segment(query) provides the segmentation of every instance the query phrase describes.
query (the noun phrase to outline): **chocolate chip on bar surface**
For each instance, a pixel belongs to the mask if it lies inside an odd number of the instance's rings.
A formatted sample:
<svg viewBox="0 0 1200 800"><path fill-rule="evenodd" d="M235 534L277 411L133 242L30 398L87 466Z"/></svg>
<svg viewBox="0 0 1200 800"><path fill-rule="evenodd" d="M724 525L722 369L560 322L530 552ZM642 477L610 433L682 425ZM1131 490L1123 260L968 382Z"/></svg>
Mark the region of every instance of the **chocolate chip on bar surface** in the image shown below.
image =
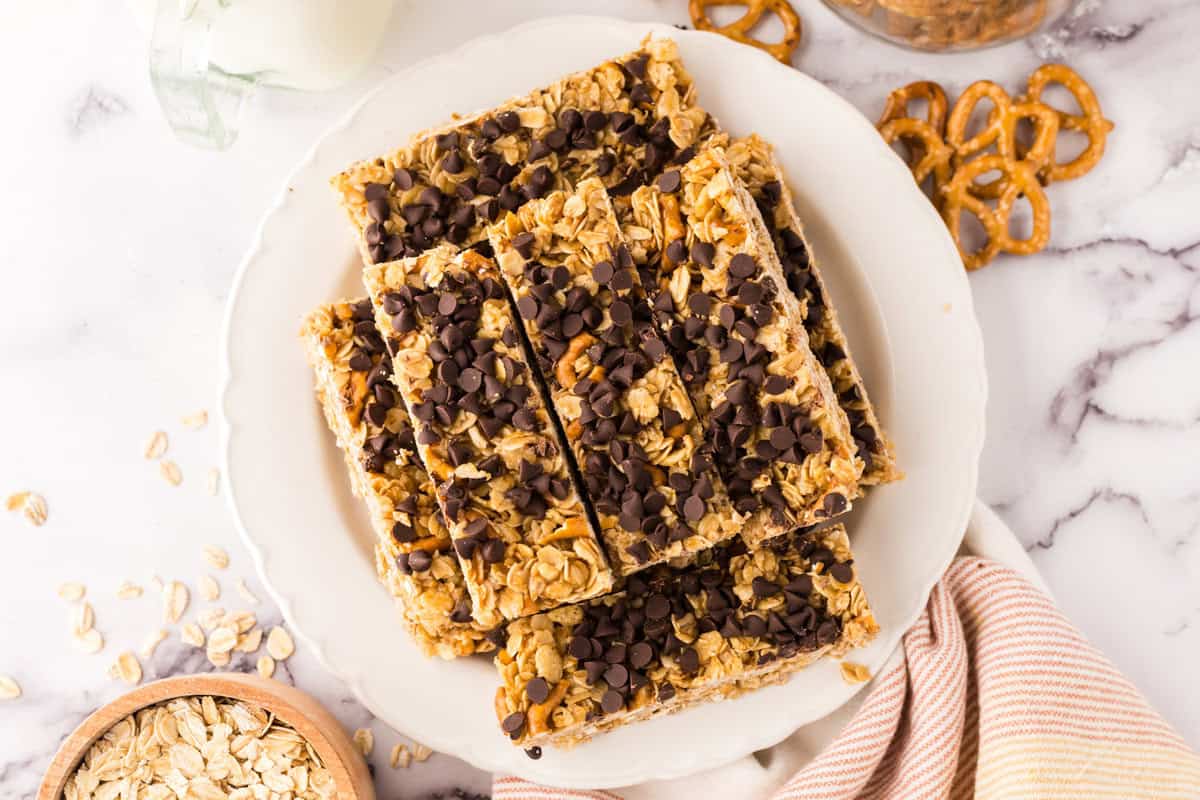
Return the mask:
<svg viewBox="0 0 1200 800"><path fill-rule="evenodd" d="M843 526L835 525L819 531L802 531L775 538L753 551L739 538L702 553L693 565L679 569L660 564L627 578L624 591L510 623L506 646L494 657L502 682L494 701L500 729L521 747L549 744L567 747L611 728L785 680L790 674L824 656L837 656L868 643L879 630L857 576Z"/></svg>
<svg viewBox="0 0 1200 800"><path fill-rule="evenodd" d="M495 650L495 636L472 618L470 596L438 506L433 487L417 455L409 414L390 381L391 360L376 329L369 299L324 305L307 315L301 333L307 356L315 375L317 395L327 421L344 455L354 492L366 502L378 540L375 547L377 574L396 600L404 626L426 654L451 658Z"/></svg>
<svg viewBox="0 0 1200 800"><path fill-rule="evenodd" d="M668 559L695 554L735 535L743 522L730 503L686 391L656 327L603 183L588 177L571 192L558 191L528 203L490 229L490 240L505 280L514 295L539 368L549 387L553 408L563 426L600 524L601 535L618 574L627 574Z"/></svg>
<svg viewBox="0 0 1200 800"><path fill-rule="evenodd" d="M721 147L707 146L685 164L662 174L655 183L636 190L624 232L648 292L655 318L676 361L735 509L750 518L742 537L752 546L766 538L846 512L857 495L864 462L856 456L848 417L838 404L830 379L810 349L800 304L788 287L769 234L750 195L732 173Z"/></svg>
<svg viewBox="0 0 1200 800"><path fill-rule="evenodd" d="M770 233L789 288L800 301L810 348L820 361L848 418L858 457L864 461L862 485L875 485L898 480L903 476L896 463L893 446L883 430L854 361L817 263L805 238L803 228L781 169L769 144L756 134L734 141L726 147L725 152L734 173L744 184L757 205Z"/></svg>
<svg viewBox="0 0 1200 800"><path fill-rule="evenodd" d="M485 227L532 199L543 197L554 189L567 189L588 176L601 180L613 196L627 200L630 194L716 128L708 114L697 105L692 80L681 63L675 43L668 39L647 39L639 50L570 77L439 129L418 134L409 144L383 157L357 163L331 180L359 236L364 260L370 264L416 255L441 243L475 248L490 256Z"/></svg>
<svg viewBox="0 0 1200 800"><path fill-rule="evenodd" d="M563 444L549 416L535 376L530 370L505 288L492 261L476 252L443 246L417 257L368 267L364 273L379 330L384 331L393 366L392 379L414 417L417 448L432 480L463 570L475 618L488 626L601 594L610 590L614 579L568 468Z"/></svg>

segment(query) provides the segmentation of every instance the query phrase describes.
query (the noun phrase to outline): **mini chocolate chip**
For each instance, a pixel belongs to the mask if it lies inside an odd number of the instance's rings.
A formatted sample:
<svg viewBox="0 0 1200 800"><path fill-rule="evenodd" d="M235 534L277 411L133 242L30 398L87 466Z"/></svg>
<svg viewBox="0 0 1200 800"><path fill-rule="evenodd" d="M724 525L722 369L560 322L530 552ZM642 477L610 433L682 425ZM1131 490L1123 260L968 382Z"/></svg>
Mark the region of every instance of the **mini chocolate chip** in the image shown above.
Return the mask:
<svg viewBox="0 0 1200 800"><path fill-rule="evenodd" d="M679 170L673 170L665 172L658 178L657 183L659 190L665 193L673 193L679 190L681 183L681 176Z"/></svg>
<svg viewBox="0 0 1200 800"><path fill-rule="evenodd" d="M691 495L684 503L684 516L690 522L696 522L704 516L705 510L705 503L699 496Z"/></svg>
<svg viewBox="0 0 1200 800"><path fill-rule="evenodd" d="M612 262L606 260L595 263L592 269L592 275L595 281L602 285L607 285L612 279L615 271Z"/></svg>
<svg viewBox="0 0 1200 800"><path fill-rule="evenodd" d="M568 645L568 651L570 655L580 661L588 658L591 654L591 644L587 637L581 636L575 636L570 641Z"/></svg>
<svg viewBox="0 0 1200 800"><path fill-rule="evenodd" d="M762 299L763 293L761 285L749 281L744 283L738 288L737 295L737 299L742 303L749 306L756 304Z"/></svg>
<svg viewBox="0 0 1200 800"><path fill-rule="evenodd" d="M624 707L624 699L621 694L611 688L604 693L601 699L601 708L606 713L614 713L620 710Z"/></svg>
<svg viewBox="0 0 1200 800"><path fill-rule="evenodd" d="M428 551L421 549L413 550L409 555L409 567L415 572L423 572L429 569L432 563L432 557Z"/></svg>
<svg viewBox="0 0 1200 800"><path fill-rule="evenodd" d="M693 647L686 647L678 657L678 663L681 669L686 673L694 673L698 671L700 664L699 654Z"/></svg>
<svg viewBox="0 0 1200 800"><path fill-rule="evenodd" d="M506 549L506 545L504 541L496 539L491 539L484 544L481 550L482 557L485 563L492 564L501 563L504 559Z"/></svg>
<svg viewBox="0 0 1200 800"><path fill-rule="evenodd" d="M757 270L757 265L753 258L749 255L744 253L739 253L732 257L729 266L729 271L735 277L743 279L753 276Z"/></svg>
<svg viewBox="0 0 1200 800"><path fill-rule="evenodd" d="M511 737L518 737L525 726L526 720L526 715L522 712L517 711L507 716L501 723L502 730Z"/></svg>
<svg viewBox="0 0 1200 800"><path fill-rule="evenodd" d="M687 303L690 311L697 317L707 317L711 309L712 302L711 297L707 294L702 292L698 292L691 295L688 299Z"/></svg>
<svg viewBox="0 0 1200 800"><path fill-rule="evenodd" d="M762 598L774 596L780 592L780 587L775 583L761 576L756 576L752 582L752 590L755 596Z"/></svg>
<svg viewBox="0 0 1200 800"><path fill-rule="evenodd" d="M610 687L616 688L625 686L628 682L629 678L628 670L623 665L619 664L613 664L606 669L603 677Z"/></svg>
<svg viewBox="0 0 1200 800"><path fill-rule="evenodd" d="M631 308L628 303L622 300L616 300L610 305L609 312L611 318L614 324L623 326L632 322L633 317Z"/></svg>
<svg viewBox="0 0 1200 800"><path fill-rule="evenodd" d="M531 680L526 684L525 691L527 696L531 702L536 704L544 702L549 696L550 690L548 683L545 678L539 676Z"/></svg>
<svg viewBox="0 0 1200 800"><path fill-rule="evenodd" d="M413 173L404 168L397 168L393 174L393 181L396 187L401 190L409 190L415 185L415 179Z"/></svg>
<svg viewBox="0 0 1200 800"><path fill-rule="evenodd" d="M690 252L691 259L701 265L707 267L712 267L715 254L715 247L711 243L699 241L692 245Z"/></svg>
<svg viewBox="0 0 1200 800"><path fill-rule="evenodd" d="M839 562L832 565L829 569L829 573L834 579L843 584L850 583L854 577L854 570L850 563L843 562Z"/></svg>
<svg viewBox="0 0 1200 800"><path fill-rule="evenodd" d="M497 117L497 121L502 130L507 133L512 133L519 129L520 125L520 119L517 113L513 111L505 111Z"/></svg>
<svg viewBox="0 0 1200 800"><path fill-rule="evenodd" d="M637 642L629 650L629 659L632 666L636 669L643 669L653 660L653 649L647 642Z"/></svg>
<svg viewBox="0 0 1200 800"><path fill-rule="evenodd" d="M459 174L464 168L464 163L462 158L456 150L450 152L442 159L441 164L442 168L447 172L451 174Z"/></svg>
<svg viewBox="0 0 1200 800"><path fill-rule="evenodd" d="M769 394L781 394L789 388L793 380L783 375L770 375L766 377L764 384L764 390Z"/></svg>
<svg viewBox="0 0 1200 800"><path fill-rule="evenodd" d="M843 512L847 507L847 501L844 495L834 492L827 495L823 502L823 507L826 512L831 515L835 515Z"/></svg>
<svg viewBox="0 0 1200 800"><path fill-rule="evenodd" d="M666 619L669 615L671 611L671 607L670 602L667 597L661 594L653 594L647 600L644 608L647 618L654 620L659 620Z"/></svg>

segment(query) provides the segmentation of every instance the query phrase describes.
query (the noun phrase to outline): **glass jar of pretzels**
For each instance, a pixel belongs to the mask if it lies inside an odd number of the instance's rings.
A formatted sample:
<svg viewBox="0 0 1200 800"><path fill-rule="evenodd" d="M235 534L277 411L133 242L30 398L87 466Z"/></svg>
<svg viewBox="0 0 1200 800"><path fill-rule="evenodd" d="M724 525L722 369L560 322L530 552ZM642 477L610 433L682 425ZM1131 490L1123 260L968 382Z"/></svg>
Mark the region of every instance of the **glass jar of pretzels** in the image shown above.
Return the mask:
<svg viewBox="0 0 1200 800"><path fill-rule="evenodd" d="M1071 0L823 0L839 15L867 31L894 43L920 50L937 52L970 50L1006 43L1026 36L1054 22L1069 8Z"/></svg>

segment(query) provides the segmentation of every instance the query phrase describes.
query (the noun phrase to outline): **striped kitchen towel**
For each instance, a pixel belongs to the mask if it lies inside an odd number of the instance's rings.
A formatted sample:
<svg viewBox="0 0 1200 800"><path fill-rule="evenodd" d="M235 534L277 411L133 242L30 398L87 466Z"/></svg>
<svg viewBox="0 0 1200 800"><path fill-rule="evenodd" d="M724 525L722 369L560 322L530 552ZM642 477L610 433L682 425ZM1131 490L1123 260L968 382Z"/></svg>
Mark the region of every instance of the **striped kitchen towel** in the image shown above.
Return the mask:
<svg viewBox="0 0 1200 800"><path fill-rule="evenodd" d="M881 673L857 712L827 748L779 785L749 787L746 794L722 792L722 798L771 798L775 800L916 800L920 798L1145 798L1200 799L1200 758L1148 704L1130 682L1066 619L1048 596L1011 568L981 557L958 557L934 589L924 613L903 638L904 654ZM508 776L494 781L494 800L616 800L621 796L608 792L552 790ZM680 794L667 782L656 785L655 797L701 797L690 787Z"/></svg>

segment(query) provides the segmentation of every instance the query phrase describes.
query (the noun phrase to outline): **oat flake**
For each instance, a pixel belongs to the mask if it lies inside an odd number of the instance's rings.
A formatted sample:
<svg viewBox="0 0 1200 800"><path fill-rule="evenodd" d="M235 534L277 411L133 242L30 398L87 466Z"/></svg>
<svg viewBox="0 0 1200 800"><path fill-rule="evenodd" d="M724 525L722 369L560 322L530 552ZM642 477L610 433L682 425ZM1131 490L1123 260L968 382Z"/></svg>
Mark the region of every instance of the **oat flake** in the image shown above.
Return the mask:
<svg viewBox="0 0 1200 800"><path fill-rule="evenodd" d="M74 636L81 636L93 628L94 622L94 612L92 606L85 601L74 607L71 616L71 631Z"/></svg>
<svg viewBox="0 0 1200 800"><path fill-rule="evenodd" d="M117 587L116 595L118 599L135 599L139 597L143 594L143 590L141 586L129 581L124 581Z"/></svg>
<svg viewBox="0 0 1200 800"><path fill-rule="evenodd" d="M198 582L200 590L205 599L211 602L219 599L221 591L218 583L212 576L206 575L202 575Z"/></svg>
<svg viewBox="0 0 1200 800"><path fill-rule="evenodd" d="M182 474L178 466L172 461L165 459L159 462L160 472L163 478L172 486L179 486L182 481Z"/></svg>
<svg viewBox="0 0 1200 800"><path fill-rule="evenodd" d="M257 661L256 668L259 675L264 678L271 678L275 670L276 663L272 657L264 654Z"/></svg>
<svg viewBox="0 0 1200 800"><path fill-rule="evenodd" d="M205 647L206 638L204 632L196 622L188 622L183 625L180 631L180 637L183 642L189 645L197 648L201 648Z"/></svg>
<svg viewBox="0 0 1200 800"><path fill-rule="evenodd" d="M189 604L189 593L187 587L179 582L173 580L166 584L163 590L164 610L164 623L178 623Z"/></svg>
<svg viewBox="0 0 1200 800"><path fill-rule="evenodd" d="M142 668L135 655L130 651L124 651L119 655L109 671L110 675L123 681L132 686L142 682Z"/></svg>
<svg viewBox="0 0 1200 800"><path fill-rule="evenodd" d="M160 430L154 432L148 440L144 448L144 457L151 460L161 458L165 453L168 446L167 434Z"/></svg>
<svg viewBox="0 0 1200 800"><path fill-rule="evenodd" d="M61 584L57 591L58 596L62 599L69 602L76 602L82 599L86 593L86 589L83 584L76 582L68 582Z"/></svg>
<svg viewBox="0 0 1200 800"><path fill-rule="evenodd" d="M363 728L358 728L353 735L353 740L356 746L364 757L369 757L373 749L374 743L374 736L371 730Z"/></svg>
<svg viewBox="0 0 1200 800"><path fill-rule="evenodd" d="M204 427L208 421L208 415L206 410L200 410L190 414L183 416L180 421L183 426L192 430L198 430Z"/></svg>
<svg viewBox="0 0 1200 800"><path fill-rule="evenodd" d="M294 653L295 647L292 638L284 628L277 626L272 628L268 636L267 647L269 654L278 661L286 660Z"/></svg>
<svg viewBox="0 0 1200 800"><path fill-rule="evenodd" d="M103 649L104 643L103 637L96 629L92 628L84 633L75 635L74 640L75 644L86 654L94 654Z"/></svg>
<svg viewBox="0 0 1200 800"><path fill-rule="evenodd" d="M218 493L220 482L220 471L215 467L208 470L206 483L209 496L216 496Z"/></svg>
<svg viewBox="0 0 1200 800"><path fill-rule="evenodd" d="M160 629L147 635L140 649L140 654L147 660L151 658L157 646L167 638L168 634L166 630Z"/></svg>
<svg viewBox="0 0 1200 800"><path fill-rule="evenodd" d="M236 589L243 600L252 605L258 605L260 601L251 591L245 582L245 580L239 578L236 584Z"/></svg>
<svg viewBox="0 0 1200 800"><path fill-rule="evenodd" d="M15 679L5 675L0 675L0 700L11 700L19 698L22 694L21 688Z"/></svg>

